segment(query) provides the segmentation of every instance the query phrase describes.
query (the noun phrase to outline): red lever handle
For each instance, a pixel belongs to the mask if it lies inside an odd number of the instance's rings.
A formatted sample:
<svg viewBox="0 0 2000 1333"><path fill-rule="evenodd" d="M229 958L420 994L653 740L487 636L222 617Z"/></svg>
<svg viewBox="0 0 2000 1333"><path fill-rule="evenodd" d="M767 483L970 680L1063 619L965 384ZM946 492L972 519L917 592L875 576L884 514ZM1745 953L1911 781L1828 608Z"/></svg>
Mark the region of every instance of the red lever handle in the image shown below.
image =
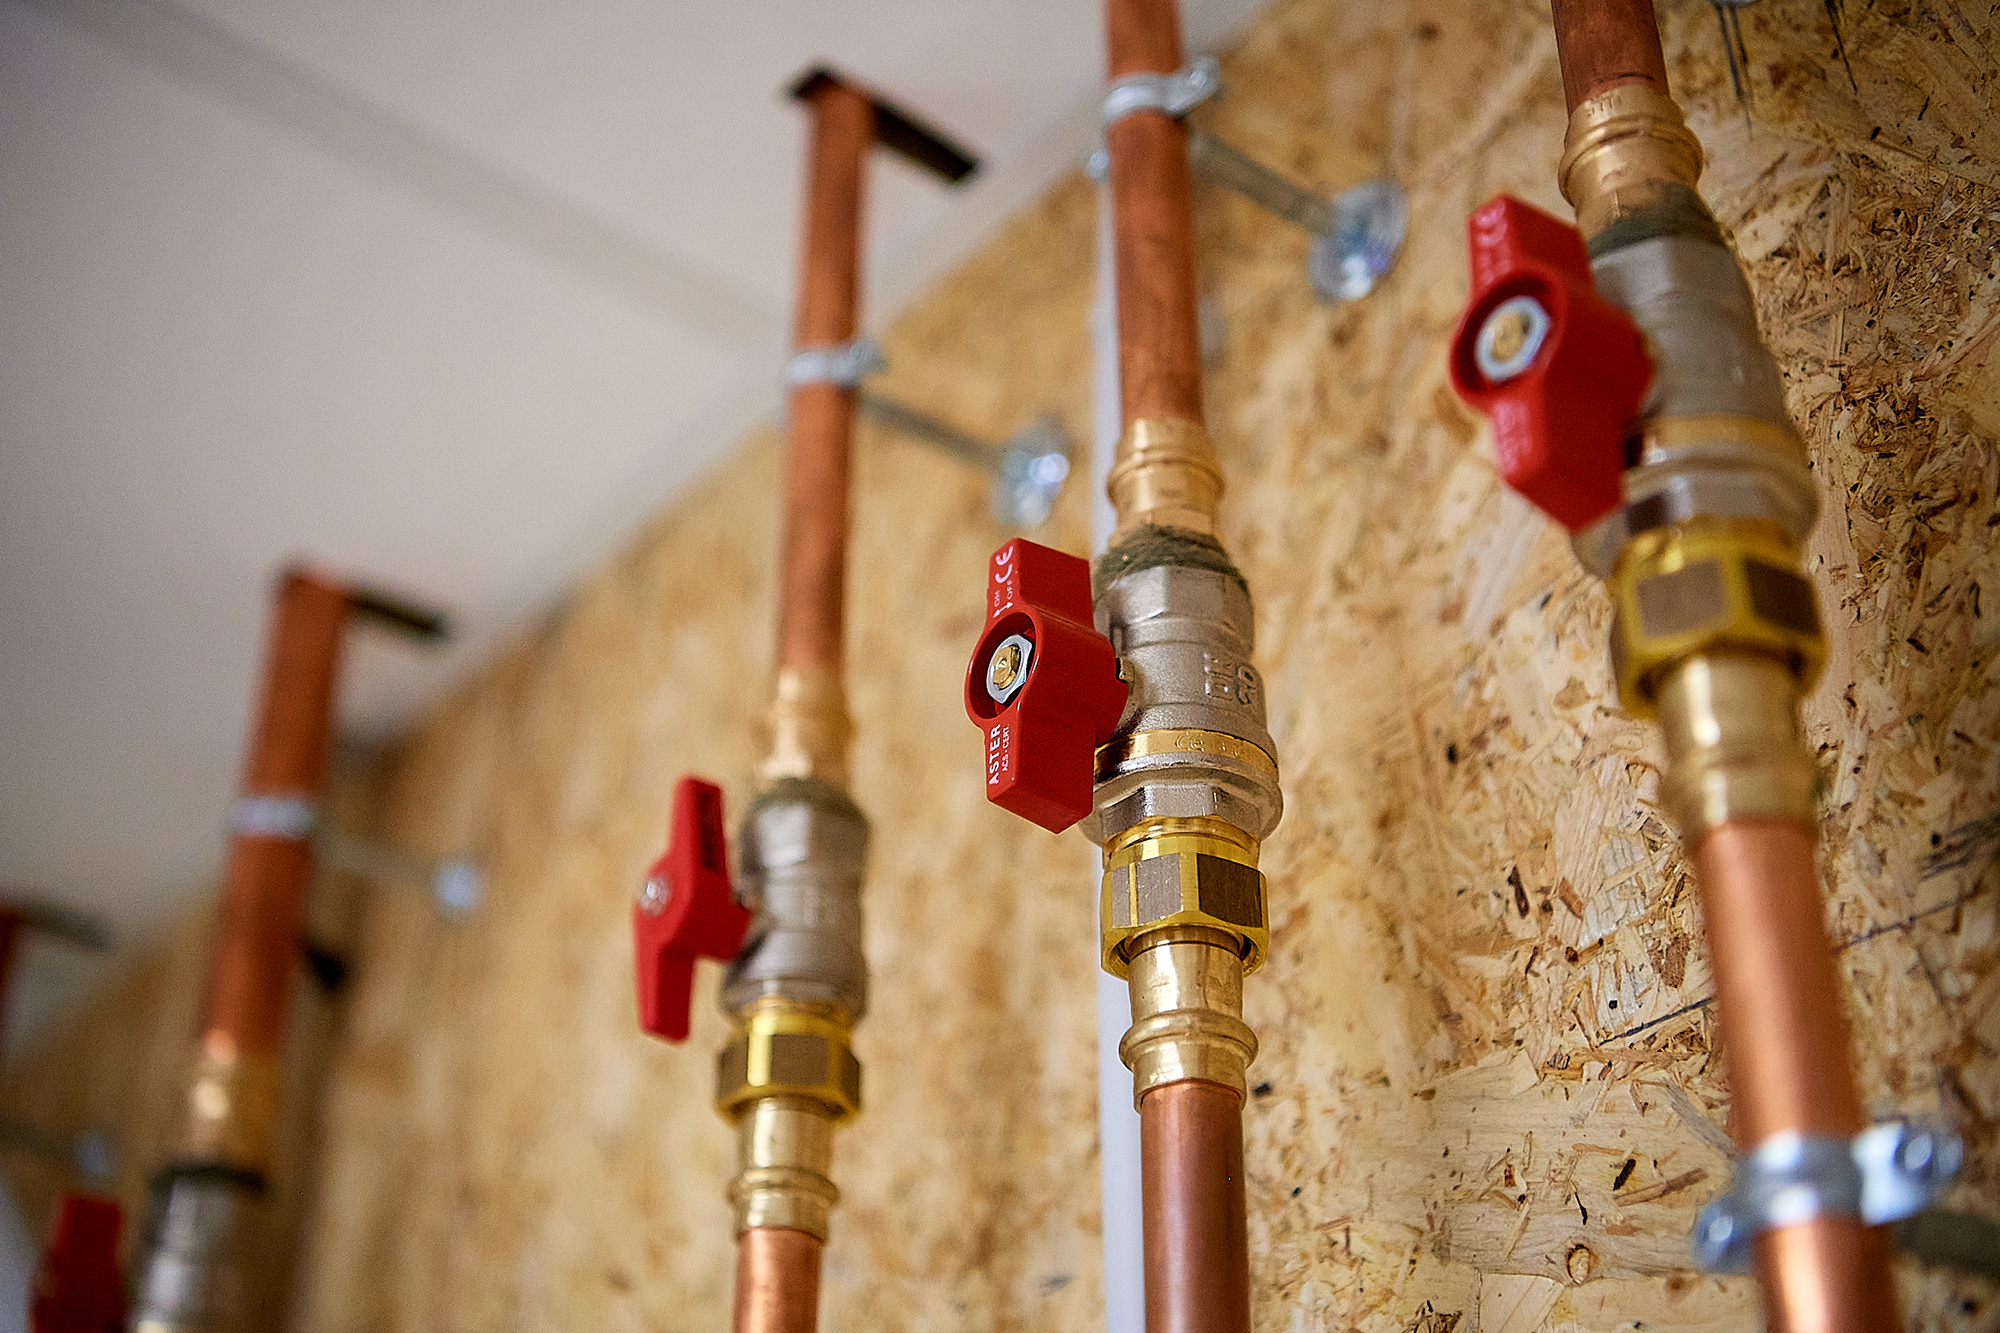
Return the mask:
<svg viewBox="0 0 2000 1333"><path fill-rule="evenodd" d="M632 915L641 1028L672 1043L688 1036L693 972L697 956L729 961L738 956L752 915L735 901L728 868L722 793L718 786L693 777L683 777L676 789L668 848L650 870Z"/></svg>
<svg viewBox="0 0 2000 1333"><path fill-rule="evenodd" d="M964 691L968 716L986 735L986 789L989 800L1051 831L1062 832L1091 811L1095 749L1112 737L1128 696L1111 643L1093 627L1089 566L1085 560L1018 538L1001 547L991 559L986 626L971 660Z"/></svg>
<svg viewBox="0 0 2000 1333"><path fill-rule="evenodd" d="M1449 372L1459 396L1492 419L1500 471L1506 483L1572 532L1588 527L1620 504L1625 435L1642 402L1654 370L1639 331L1625 312L1597 295L1583 238L1575 228L1508 195L1499 195L1474 213L1468 223L1472 296L1455 334Z"/></svg>
<svg viewBox="0 0 2000 1333"><path fill-rule="evenodd" d="M30 1300L30 1326L34 1333L123 1333L126 1313L117 1253L123 1211L116 1201L91 1195L70 1193L61 1198L35 1277Z"/></svg>

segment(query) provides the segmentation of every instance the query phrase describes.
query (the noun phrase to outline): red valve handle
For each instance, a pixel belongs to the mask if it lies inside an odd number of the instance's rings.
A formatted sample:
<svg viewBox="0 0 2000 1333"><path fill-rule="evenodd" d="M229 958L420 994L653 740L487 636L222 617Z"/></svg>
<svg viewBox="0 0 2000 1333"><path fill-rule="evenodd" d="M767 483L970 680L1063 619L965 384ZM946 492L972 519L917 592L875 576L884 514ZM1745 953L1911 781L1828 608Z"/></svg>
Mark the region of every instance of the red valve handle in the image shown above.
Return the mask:
<svg viewBox="0 0 2000 1333"><path fill-rule="evenodd" d="M1642 403L1654 369L1639 331L1625 311L1597 296L1583 239L1576 229L1508 195L1499 195L1474 213L1468 223L1472 293L1454 338L1449 372L1459 396L1492 419L1500 471L1507 484L1574 533L1590 525L1620 505L1626 432Z"/></svg>
<svg viewBox="0 0 2000 1333"><path fill-rule="evenodd" d="M986 736L986 789L989 800L1051 831L1061 833L1091 811L1095 750L1114 733L1128 696L1111 643L1093 627L1089 566L1085 560L1018 538L1001 547L991 559L986 626L971 660L965 687L966 712ZM1012 654L996 667L1003 650Z"/></svg>
<svg viewBox="0 0 2000 1333"><path fill-rule="evenodd" d="M722 794L719 787L697 778L683 777L676 789L668 848L650 870L632 916L641 1028L672 1043L688 1036L693 973L697 956L732 961L740 951L752 914L735 901L728 868Z"/></svg>
<svg viewBox="0 0 2000 1333"><path fill-rule="evenodd" d="M92 1195L71 1193L61 1197L33 1282L29 1311L32 1333L123 1333L126 1313L117 1253L123 1213L117 1201Z"/></svg>

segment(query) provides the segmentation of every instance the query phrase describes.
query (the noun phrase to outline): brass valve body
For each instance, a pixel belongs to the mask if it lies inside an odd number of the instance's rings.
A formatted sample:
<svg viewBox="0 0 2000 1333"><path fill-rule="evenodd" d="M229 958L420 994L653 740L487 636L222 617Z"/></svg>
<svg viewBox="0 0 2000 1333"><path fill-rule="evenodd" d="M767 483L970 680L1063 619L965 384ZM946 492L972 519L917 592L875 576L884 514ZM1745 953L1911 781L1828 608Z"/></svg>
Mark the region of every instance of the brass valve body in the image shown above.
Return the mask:
<svg viewBox="0 0 2000 1333"><path fill-rule="evenodd" d="M1800 694L1811 688L1825 660L1825 641L1812 588L1796 571L1796 548L1782 531L1765 522L1698 518L1690 523L1642 532L1629 542L1609 584L1616 608L1610 647L1622 705L1637 717L1653 717L1662 679L1673 666L1692 657L1723 653L1766 656L1790 672Z"/></svg>
<svg viewBox="0 0 2000 1333"><path fill-rule="evenodd" d="M1240 1018L1245 967L1237 933L1196 926L1176 926L1150 930L1137 940L1128 975L1134 1023L1119 1044L1120 1058L1133 1073L1134 1106L1154 1087L1187 1080L1200 1080L1231 1088L1241 1099L1246 1093L1246 1071L1259 1049L1254 1032Z"/></svg>
<svg viewBox="0 0 2000 1333"><path fill-rule="evenodd" d="M847 1015L836 1008L767 997L751 1008L717 1058L717 1110L731 1120L753 1103L773 1097L805 1100L823 1108L825 1115L835 1122L858 1113L861 1106L860 1064L851 1050Z"/></svg>
<svg viewBox="0 0 2000 1333"><path fill-rule="evenodd" d="M1259 843L1239 828L1218 818L1164 818L1143 819L1106 844L1101 892L1101 965L1114 976L1127 977L1134 951L1149 947L1155 933L1171 927L1204 927L1226 945L1239 976L1260 967L1269 945L1267 883L1257 867Z"/></svg>

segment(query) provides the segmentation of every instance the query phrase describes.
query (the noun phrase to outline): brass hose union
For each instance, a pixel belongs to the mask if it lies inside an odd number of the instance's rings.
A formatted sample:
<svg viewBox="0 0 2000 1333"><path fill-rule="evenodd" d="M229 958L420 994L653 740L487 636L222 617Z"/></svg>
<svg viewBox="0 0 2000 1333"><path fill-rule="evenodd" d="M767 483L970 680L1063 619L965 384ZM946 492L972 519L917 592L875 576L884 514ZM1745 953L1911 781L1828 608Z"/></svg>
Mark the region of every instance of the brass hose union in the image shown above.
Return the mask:
<svg viewBox="0 0 2000 1333"><path fill-rule="evenodd" d="M1171 927L1202 928L1240 961L1239 974L1256 970L1268 949L1268 908L1265 878L1257 867L1259 844L1240 829L1219 818L1166 818L1144 819L1105 844L1101 904L1102 966L1114 976L1129 976L1132 949L1150 947L1154 935Z"/></svg>
<svg viewBox="0 0 2000 1333"><path fill-rule="evenodd" d="M1795 569L1796 549L1783 532L1764 522L1736 519L1697 519L1686 524L1642 532L1630 542L1609 584L1615 604L1611 650L1622 705L1637 717L1654 717L1662 681L1668 670L1691 657L1727 653L1766 656L1788 670L1801 694L1811 688L1825 660L1825 640L1812 587Z"/></svg>
<svg viewBox="0 0 2000 1333"><path fill-rule="evenodd" d="M1215 515L1225 485L1213 442L1199 423L1181 418L1143 418L1133 422L1119 443L1116 462L1107 480L1107 492L1121 519L1113 542L1140 528L1150 526L1199 533L1212 538L1217 535Z"/></svg>

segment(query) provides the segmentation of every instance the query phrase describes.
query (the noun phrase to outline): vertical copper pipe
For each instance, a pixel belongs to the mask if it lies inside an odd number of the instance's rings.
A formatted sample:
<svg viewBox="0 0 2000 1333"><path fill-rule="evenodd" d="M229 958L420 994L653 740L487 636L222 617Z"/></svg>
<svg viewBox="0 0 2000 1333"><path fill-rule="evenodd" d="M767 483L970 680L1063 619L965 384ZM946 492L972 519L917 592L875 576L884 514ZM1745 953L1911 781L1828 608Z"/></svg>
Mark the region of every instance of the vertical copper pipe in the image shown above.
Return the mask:
<svg viewBox="0 0 2000 1333"><path fill-rule="evenodd" d="M1241 1100L1233 1089L1191 1079L1147 1091L1140 1103L1146 1317L1147 1333L1247 1333L1250 1327L1246 1208L1243 1158Z"/></svg>
<svg viewBox="0 0 2000 1333"><path fill-rule="evenodd" d="M205 1049L251 1060L275 1060L281 1044L289 979L295 963L311 860L310 846L303 840L237 835L231 843L225 871L223 901L211 961L201 1031ZM317 800L323 786L330 741L341 635L349 605L345 591L306 572L289 573L280 588L259 713L251 738L242 790L246 796L289 796Z"/></svg>
<svg viewBox="0 0 2000 1333"><path fill-rule="evenodd" d="M791 1229L747 1228L738 1239L733 1333L815 1333L822 1241L808 1233Z"/></svg>
<svg viewBox="0 0 2000 1333"><path fill-rule="evenodd" d="M841 665L850 450L854 411L853 392L831 384L798 387L790 394L778 638L778 669L817 669L838 676ZM827 83L812 97L813 127L795 341L800 349L844 343L856 336L859 295L864 163L874 131L874 109L866 97L838 83Z"/></svg>
<svg viewBox="0 0 2000 1333"><path fill-rule="evenodd" d="M1553 0L1553 15L1568 111L1572 112L1584 101L1625 83L1646 83L1663 95L1669 92L1653 0Z"/></svg>
<svg viewBox="0 0 2000 1333"><path fill-rule="evenodd" d="M1824 931L1812 831L1792 819L1735 819L1709 830L1693 851L1710 952L1737 1140L1748 1148L1782 1131L1846 1137L1865 1127L1866 1120L1849 1060L1849 1038L1833 955ZM1897 1327L1892 1288L1884 1273L1885 1241L1853 1219L1824 1219L1764 1234L1756 1248L1768 1327L1788 1333L1853 1333Z"/></svg>
<svg viewBox="0 0 2000 1333"><path fill-rule="evenodd" d="M1121 400L1124 426L1143 419L1203 420L1191 194L1192 184L1184 125L1161 112L1141 111L1125 116L1108 130L1114 237ZM1183 61L1176 0L1107 0L1108 76L1114 80L1130 73L1176 73Z"/></svg>

